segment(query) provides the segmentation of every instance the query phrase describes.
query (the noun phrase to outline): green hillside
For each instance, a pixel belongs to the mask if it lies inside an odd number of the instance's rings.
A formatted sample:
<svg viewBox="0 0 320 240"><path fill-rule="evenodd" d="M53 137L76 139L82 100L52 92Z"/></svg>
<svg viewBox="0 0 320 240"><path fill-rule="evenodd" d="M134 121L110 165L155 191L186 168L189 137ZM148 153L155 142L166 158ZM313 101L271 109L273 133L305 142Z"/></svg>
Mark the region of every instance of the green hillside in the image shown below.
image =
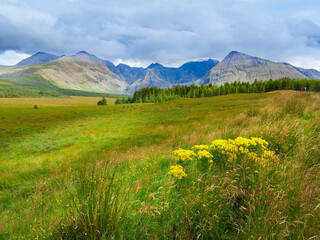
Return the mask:
<svg viewBox="0 0 320 240"><path fill-rule="evenodd" d="M58 106L42 105L39 99L39 109L33 109L33 103L17 106L0 100L0 239L221 239L318 239L320 222L320 161L320 99L314 94L283 91L259 94L236 94L206 98L182 99L161 103L99 106L86 104Z"/></svg>
<svg viewBox="0 0 320 240"><path fill-rule="evenodd" d="M114 97L118 95L113 94L89 92L69 89L65 89L59 88L55 86L49 85L44 86L41 84L37 85L34 80L32 85L22 84L0 79L0 98L5 98L28 97L56 97L79 96L101 96Z"/></svg>

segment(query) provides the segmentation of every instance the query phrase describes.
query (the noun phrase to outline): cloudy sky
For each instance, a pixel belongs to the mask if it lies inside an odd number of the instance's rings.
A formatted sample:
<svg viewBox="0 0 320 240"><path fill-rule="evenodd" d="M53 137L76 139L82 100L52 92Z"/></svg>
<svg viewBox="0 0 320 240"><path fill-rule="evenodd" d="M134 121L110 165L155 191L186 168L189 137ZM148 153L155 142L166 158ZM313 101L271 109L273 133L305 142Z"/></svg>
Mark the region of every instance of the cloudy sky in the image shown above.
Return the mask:
<svg viewBox="0 0 320 240"><path fill-rule="evenodd" d="M174 66L180 65L184 61L207 58L223 59L230 51L235 50L252 55L277 61L285 61L303 67L320 69L320 0L314 0L185 0L37 0L0 0L0 65L11 65L28 56L40 51L61 55L66 54L72 54L82 50L92 53L101 58L110 60L116 63L122 62L137 66L145 66L153 62L159 62L165 65Z"/></svg>

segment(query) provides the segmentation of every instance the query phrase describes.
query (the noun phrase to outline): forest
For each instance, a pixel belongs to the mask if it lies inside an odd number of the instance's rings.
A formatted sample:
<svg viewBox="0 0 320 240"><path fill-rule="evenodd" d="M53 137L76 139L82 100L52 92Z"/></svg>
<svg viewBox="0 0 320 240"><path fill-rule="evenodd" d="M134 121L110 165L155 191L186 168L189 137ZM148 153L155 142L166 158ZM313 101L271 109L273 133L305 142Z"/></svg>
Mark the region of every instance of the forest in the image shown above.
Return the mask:
<svg viewBox="0 0 320 240"><path fill-rule="evenodd" d="M260 81L256 80L252 83L248 82L238 82L229 83L227 82L220 86L210 83L206 85L203 84L200 86L193 84L189 86L185 85L177 85L170 88L162 89L158 87L146 87L134 92L133 97L123 98L122 99L118 98L115 103L117 104L134 103L148 103L168 101L181 98L196 98L216 96L237 93L261 93L279 90L309 91L316 92L320 92L320 81L316 80L306 79L302 80L286 78L276 80Z"/></svg>

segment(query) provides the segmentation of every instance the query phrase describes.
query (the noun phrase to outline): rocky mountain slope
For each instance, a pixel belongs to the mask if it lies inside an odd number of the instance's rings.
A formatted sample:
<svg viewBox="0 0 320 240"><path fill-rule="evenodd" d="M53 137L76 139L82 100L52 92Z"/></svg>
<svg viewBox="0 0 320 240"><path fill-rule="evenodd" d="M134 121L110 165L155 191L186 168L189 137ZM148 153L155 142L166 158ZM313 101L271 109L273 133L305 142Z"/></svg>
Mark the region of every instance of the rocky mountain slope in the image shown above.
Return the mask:
<svg viewBox="0 0 320 240"><path fill-rule="evenodd" d="M284 63L282 64L288 65L294 68L301 73L307 77L311 79L313 79L320 80L320 72L314 69L306 69L298 67L296 67L288 63Z"/></svg>
<svg viewBox="0 0 320 240"><path fill-rule="evenodd" d="M254 81L255 79L262 80L277 79L285 77L293 78L298 79L303 79L308 78L291 66L255 57L234 51L232 51L217 65L210 70L203 78L197 81L197 83L202 83L206 84L210 82L220 85L226 82L241 81Z"/></svg>
<svg viewBox="0 0 320 240"><path fill-rule="evenodd" d="M283 63L279 63L255 57L234 51L228 54L221 62L210 59L203 61L188 62L177 68L172 68L166 67L158 63L154 63L146 68L138 67L133 67L123 64L115 66L112 62L100 59L94 55L81 51L75 55L59 57L51 54L43 53L38 53L22 61L15 66L11 67L0 67L0 79L4 79L10 81L28 85L51 86L70 89L119 94L129 94L143 87L152 87L157 86L163 88L178 84L184 85L213 83L220 85L226 82L241 81L247 81L275 79L286 77L301 79L309 78L320 79L320 72L312 69L306 69L295 67L289 64Z"/></svg>

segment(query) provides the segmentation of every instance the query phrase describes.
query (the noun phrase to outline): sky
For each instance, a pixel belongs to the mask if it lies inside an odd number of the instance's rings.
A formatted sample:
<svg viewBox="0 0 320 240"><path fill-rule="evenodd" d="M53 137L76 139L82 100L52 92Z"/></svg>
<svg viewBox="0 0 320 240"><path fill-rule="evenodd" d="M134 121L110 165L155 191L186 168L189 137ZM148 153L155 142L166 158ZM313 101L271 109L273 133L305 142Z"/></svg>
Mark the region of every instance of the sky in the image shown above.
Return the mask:
<svg viewBox="0 0 320 240"><path fill-rule="evenodd" d="M178 66L187 61L211 58L221 60L232 50L280 62L287 62L300 67L320 69L320 0L191 0L52 0L0 0L0 65L13 65L22 59L40 51L58 55L71 54L84 50L101 58L116 63L124 63L134 66L146 66L153 62L159 62L167 66Z"/></svg>

